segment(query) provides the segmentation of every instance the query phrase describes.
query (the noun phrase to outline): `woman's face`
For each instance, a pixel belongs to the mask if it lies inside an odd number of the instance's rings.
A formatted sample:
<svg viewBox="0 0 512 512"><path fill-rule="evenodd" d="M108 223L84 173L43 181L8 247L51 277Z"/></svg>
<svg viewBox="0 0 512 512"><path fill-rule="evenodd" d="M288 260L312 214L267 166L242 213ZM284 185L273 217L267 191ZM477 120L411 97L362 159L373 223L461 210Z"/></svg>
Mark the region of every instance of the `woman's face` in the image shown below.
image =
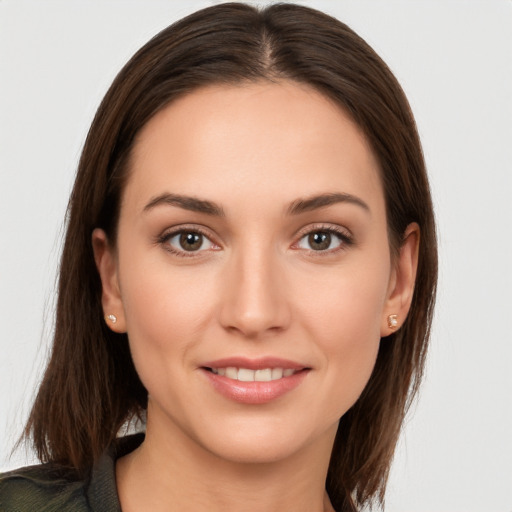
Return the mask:
<svg viewBox="0 0 512 512"><path fill-rule="evenodd" d="M305 86L284 82L207 87L175 101L149 121L136 140L127 187L123 192L116 249L110 248L99 230L94 235L96 256L103 282L103 309L119 318L113 329L127 332L135 366L149 394L148 435L172 437L226 459L240 461L268 461L282 458L312 446L331 446L339 419L358 399L373 369L381 337L390 333L386 316L398 312L397 272L391 263L386 226L385 202L377 163L361 131L338 107L317 92Z"/></svg>

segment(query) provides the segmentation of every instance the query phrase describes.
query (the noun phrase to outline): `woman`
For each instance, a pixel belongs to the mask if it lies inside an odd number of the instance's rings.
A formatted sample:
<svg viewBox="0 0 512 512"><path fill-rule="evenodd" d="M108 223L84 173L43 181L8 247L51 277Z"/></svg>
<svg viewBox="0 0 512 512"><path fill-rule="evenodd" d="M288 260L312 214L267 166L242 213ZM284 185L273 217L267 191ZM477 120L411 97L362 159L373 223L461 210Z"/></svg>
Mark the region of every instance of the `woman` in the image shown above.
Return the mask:
<svg viewBox="0 0 512 512"><path fill-rule="evenodd" d="M404 414L418 386L424 362L434 299L437 266L433 213L420 143L407 101L393 75L368 45L342 23L314 10L289 4L272 6L260 11L237 2L201 10L161 32L138 52L118 75L96 114L83 151L69 207L67 232L61 263L53 352L26 428L44 465L7 473L0 482L0 504L7 510L146 510L354 510L384 496L386 478ZM145 419L145 434L115 439L135 418Z"/></svg>

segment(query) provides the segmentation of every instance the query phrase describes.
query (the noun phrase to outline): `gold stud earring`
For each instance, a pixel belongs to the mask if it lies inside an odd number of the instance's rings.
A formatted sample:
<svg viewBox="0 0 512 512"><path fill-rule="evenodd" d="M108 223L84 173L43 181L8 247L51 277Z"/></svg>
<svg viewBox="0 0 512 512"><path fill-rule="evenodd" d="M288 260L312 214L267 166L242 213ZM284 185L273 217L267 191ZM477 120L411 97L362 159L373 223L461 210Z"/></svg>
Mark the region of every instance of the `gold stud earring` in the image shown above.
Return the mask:
<svg viewBox="0 0 512 512"><path fill-rule="evenodd" d="M113 314L109 314L104 316L105 320L108 324L109 320L112 324L115 324L117 321L117 317Z"/></svg>
<svg viewBox="0 0 512 512"><path fill-rule="evenodd" d="M392 314L387 317L388 327L392 329L396 329L398 325L398 317L396 314Z"/></svg>

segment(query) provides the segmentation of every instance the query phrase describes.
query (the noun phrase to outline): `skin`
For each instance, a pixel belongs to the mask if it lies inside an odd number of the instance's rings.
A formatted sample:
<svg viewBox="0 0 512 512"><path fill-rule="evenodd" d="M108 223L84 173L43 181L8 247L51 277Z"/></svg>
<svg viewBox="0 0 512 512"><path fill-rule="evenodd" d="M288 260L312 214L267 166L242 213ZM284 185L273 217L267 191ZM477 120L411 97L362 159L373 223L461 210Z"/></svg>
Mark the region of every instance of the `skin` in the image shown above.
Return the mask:
<svg viewBox="0 0 512 512"><path fill-rule="evenodd" d="M93 232L93 247L103 286L103 307L106 314L115 314L118 320L109 327L119 332L127 332L136 368L149 393L146 438L141 447L118 461L116 470L118 489L123 511L297 511L332 510L325 492L325 477L339 418L355 403L371 375L381 338L391 334L386 317L397 313L400 324L406 316L411 301L417 263L418 227L410 224L397 259L392 262L387 234L384 196L377 163L361 131L340 108L311 88L289 82L234 86L210 86L173 102L148 122L136 140L129 178L123 193L117 242L111 244L101 229ZM240 404L218 393L200 369L203 362L231 356L259 357L272 356L295 360L310 368L299 387L266 404ZM162 202L148 208L154 198L170 193L211 201L223 209L223 215L213 215ZM349 194L367 205L344 201L290 215L290 205L319 194ZM189 232L199 229L205 236L199 250L186 252L179 244L178 230ZM331 234L328 250L311 243L310 233L324 234L335 229L342 235Z"/></svg>

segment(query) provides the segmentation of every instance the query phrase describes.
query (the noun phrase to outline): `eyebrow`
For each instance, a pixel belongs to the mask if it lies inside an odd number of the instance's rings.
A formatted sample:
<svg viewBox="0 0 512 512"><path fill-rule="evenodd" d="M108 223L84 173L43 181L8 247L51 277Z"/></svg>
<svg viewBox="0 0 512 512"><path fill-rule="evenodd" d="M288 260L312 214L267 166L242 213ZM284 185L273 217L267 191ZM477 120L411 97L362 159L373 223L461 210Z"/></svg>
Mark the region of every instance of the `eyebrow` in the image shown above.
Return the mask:
<svg viewBox="0 0 512 512"><path fill-rule="evenodd" d="M225 216L223 209L218 205L210 201L200 199L193 197L167 193L165 193L151 199L149 203L144 208L144 213L156 207L162 205L176 206L186 210L192 211L214 216Z"/></svg>
<svg viewBox="0 0 512 512"><path fill-rule="evenodd" d="M152 198L144 208L144 212L149 211L158 206L165 205L178 207L183 209L213 216L224 217L225 213L222 207L211 201L188 196L168 193L164 193L156 197ZM287 215L295 215L329 206L338 203L346 203L353 204L360 207L370 213L370 208L364 201L356 196L345 193L325 193L306 198L300 198L292 202L287 209Z"/></svg>
<svg viewBox="0 0 512 512"><path fill-rule="evenodd" d="M345 193L325 193L306 198L297 199L291 203L288 209L288 214L295 215L340 203L349 203L360 207L369 213L372 213L367 203L356 196Z"/></svg>

